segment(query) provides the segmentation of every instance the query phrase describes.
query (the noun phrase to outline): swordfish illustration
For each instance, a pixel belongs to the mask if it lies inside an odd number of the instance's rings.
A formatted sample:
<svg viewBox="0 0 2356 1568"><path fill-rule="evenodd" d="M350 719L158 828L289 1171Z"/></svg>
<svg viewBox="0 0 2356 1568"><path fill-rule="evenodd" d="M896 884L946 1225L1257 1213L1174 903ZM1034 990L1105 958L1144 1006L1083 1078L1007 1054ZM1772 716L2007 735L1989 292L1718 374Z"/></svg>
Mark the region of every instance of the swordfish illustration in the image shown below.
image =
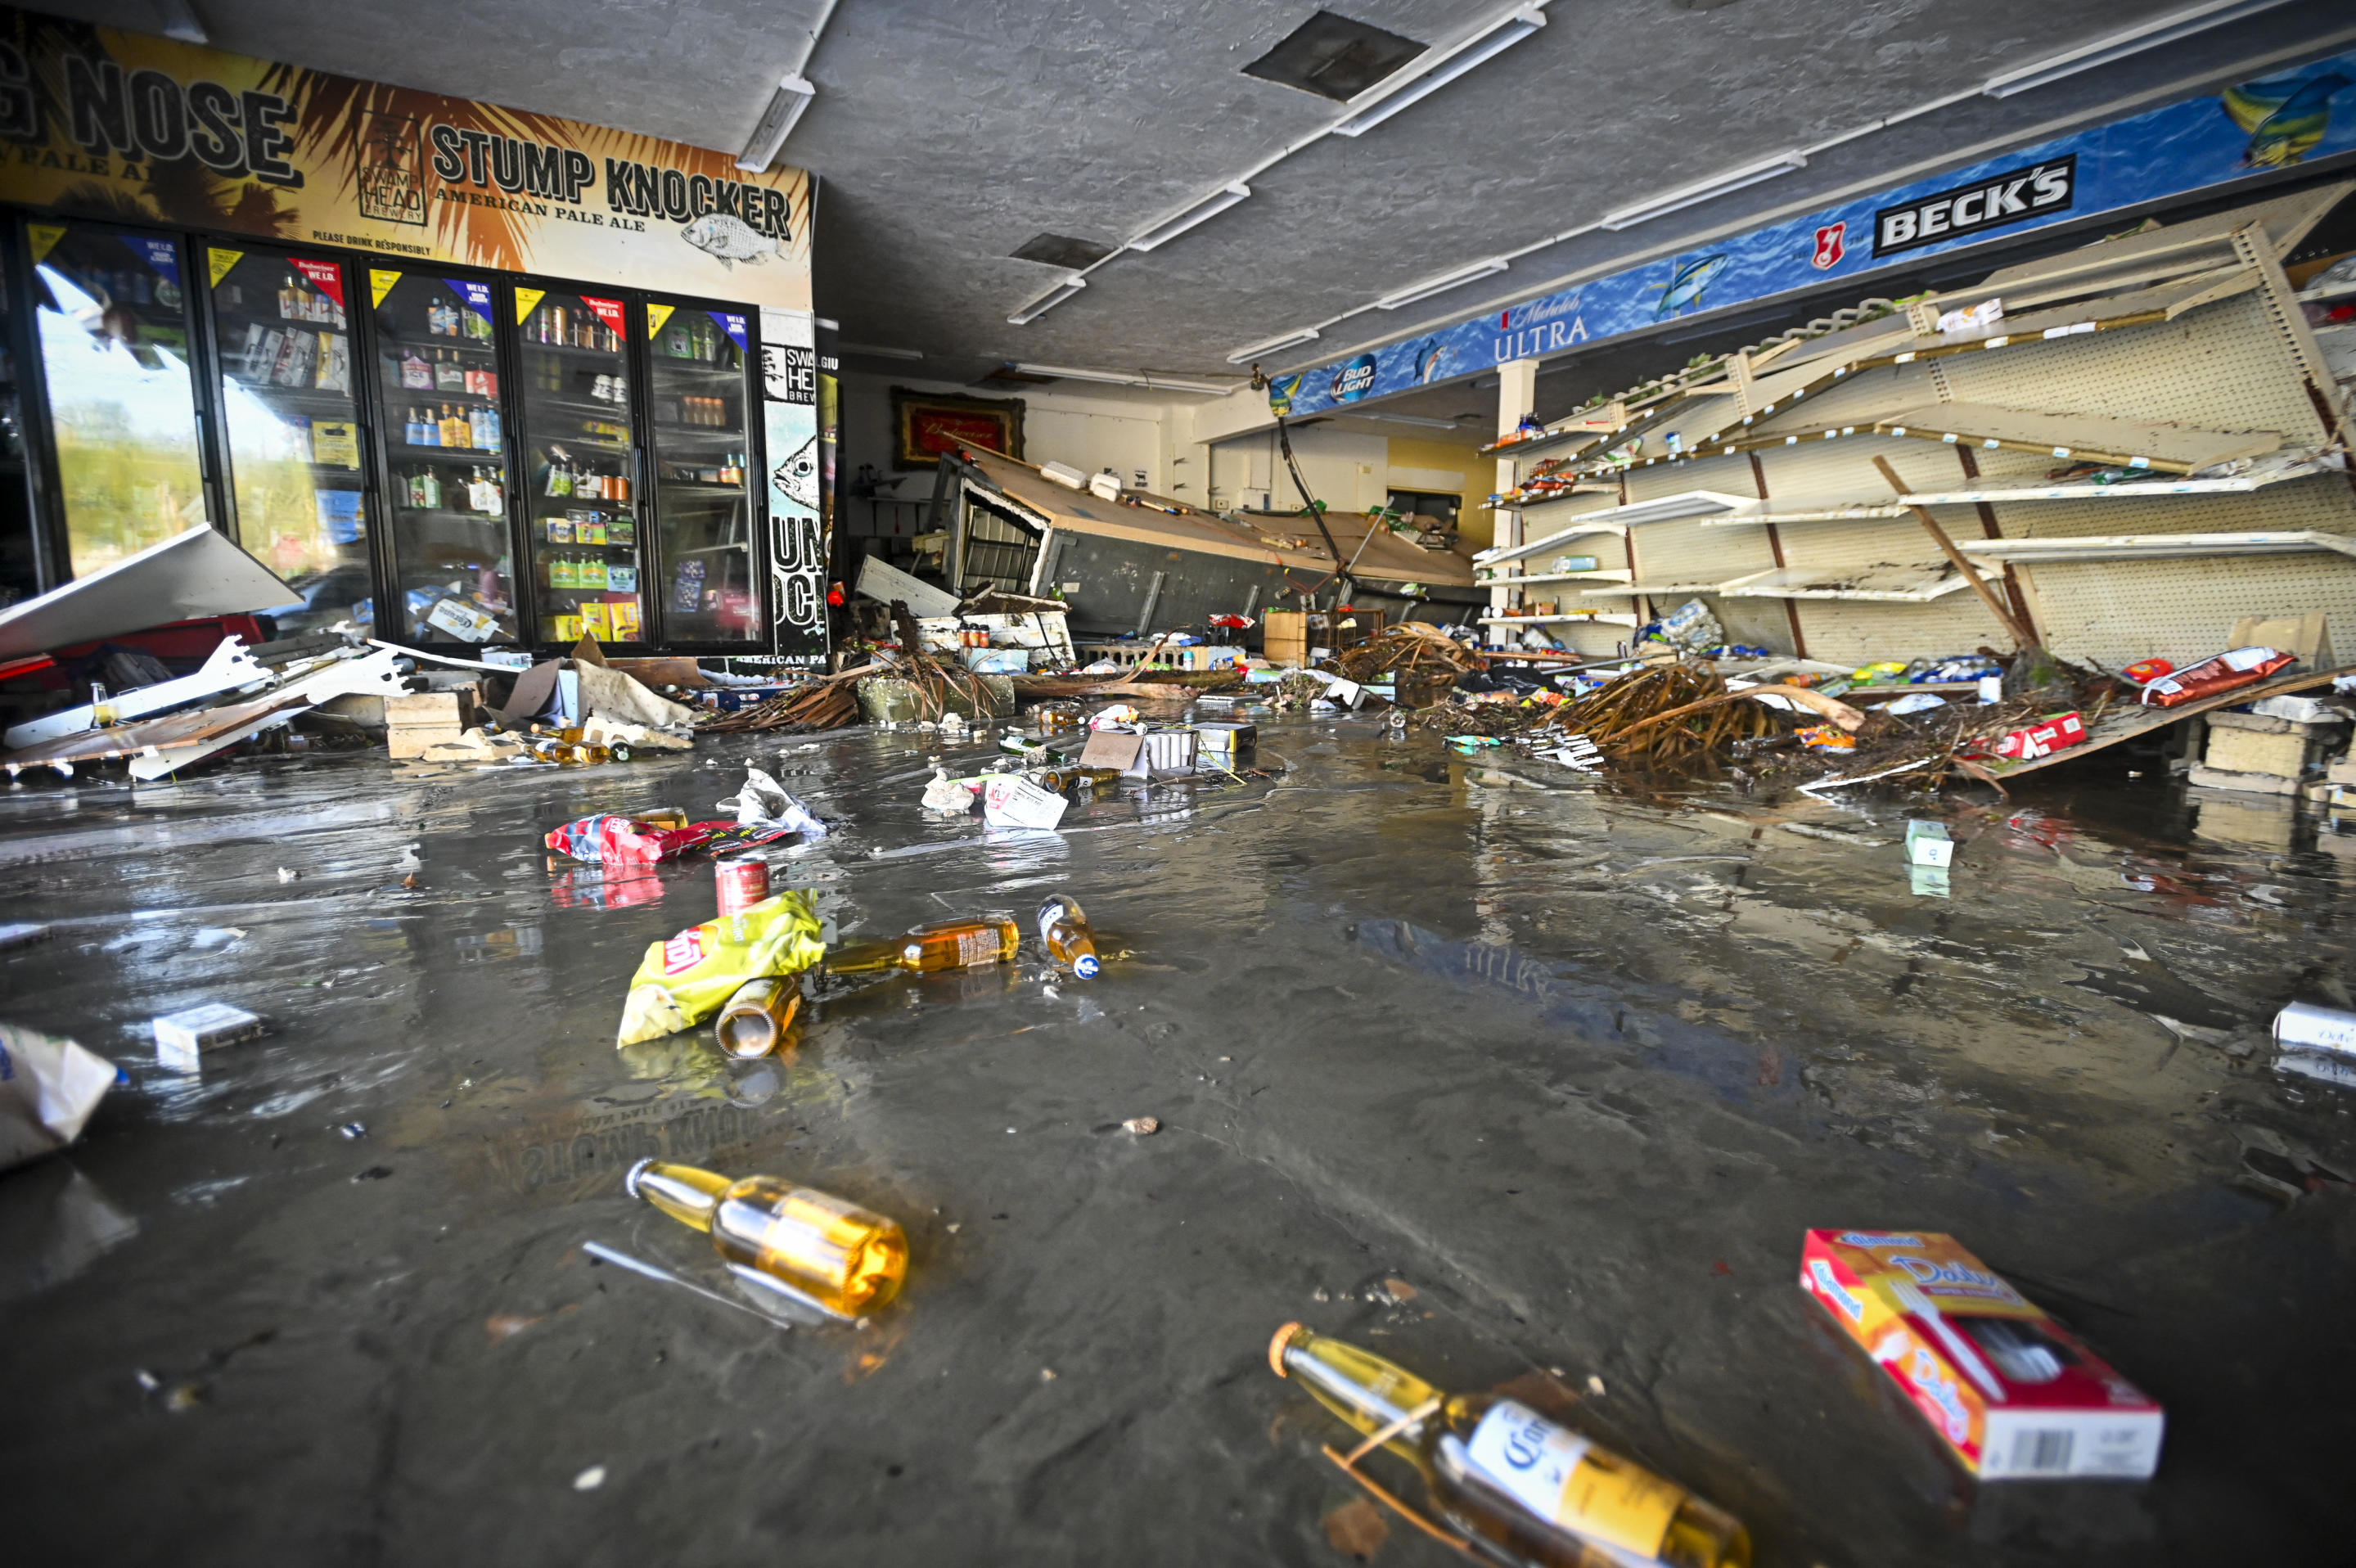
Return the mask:
<svg viewBox="0 0 2356 1568"><path fill-rule="evenodd" d="M1679 263L1669 283L1646 285L1665 291L1655 308L1655 320L1662 320L1675 316L1688 306L1698 306L1708 286L1729 264L1730 258L1725 253L1717 253Z"/></svg>
<svg viewBox="0 0 2356 1568"><path fill-rule="evenodd" d="M2330 125L2330 97L2352 84L2350 77L2339 71L2329 71L2307 79L2286 77L2241 84L2225 90L2220 100L2223 111L2251 139L2240 160L2244 166L2261 168L2287 166L2300 162L2322 139Z"/></svg>

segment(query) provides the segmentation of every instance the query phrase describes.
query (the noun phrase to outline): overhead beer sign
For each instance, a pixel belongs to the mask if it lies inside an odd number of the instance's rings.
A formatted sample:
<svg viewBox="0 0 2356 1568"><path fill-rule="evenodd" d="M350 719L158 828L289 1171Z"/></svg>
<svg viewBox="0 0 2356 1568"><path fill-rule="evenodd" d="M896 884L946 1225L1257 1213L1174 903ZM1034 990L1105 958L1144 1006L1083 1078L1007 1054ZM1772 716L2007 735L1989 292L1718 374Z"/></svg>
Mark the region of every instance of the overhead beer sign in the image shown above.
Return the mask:
<svg viewBox="0 0 2356 1568"><path fill-rule="evenodd" d="M0 7L0 199L65 212L380 251L414 258L719 296L806 312L809 307L809 179L798 169L747 176L726 155L550 116L281 65L158 38Z"/></svg>
<svg viewBox="0 0 2356 1568"><path fill-rule="evenodd" d="M2077 156L2073 154L1995 174L1968 184L1876 210L1873 254L1879 257L1982 233L2070 209L2074 201Z"/></svg>

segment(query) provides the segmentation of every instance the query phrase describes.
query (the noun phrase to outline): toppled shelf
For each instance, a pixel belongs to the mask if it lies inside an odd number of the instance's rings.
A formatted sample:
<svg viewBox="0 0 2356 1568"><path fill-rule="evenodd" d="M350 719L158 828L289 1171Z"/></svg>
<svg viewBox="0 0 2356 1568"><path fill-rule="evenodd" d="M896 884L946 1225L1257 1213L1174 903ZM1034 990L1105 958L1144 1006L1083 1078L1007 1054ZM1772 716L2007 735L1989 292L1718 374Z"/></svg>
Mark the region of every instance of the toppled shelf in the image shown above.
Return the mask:
<svg viewBox="0 0 2356 1568"><path fill-rule="evenodd" d="M2306 531L2029 538L1960 542L1958 548L1972 557L2022 563L2177 558L2228 555L2335 553L2356 558L2356 536L2310 530Z"/></svg>
<svg viewBox="0 0 2356 1568"><path fill-rule="evenodd" d="M1476 566L1485 566L1525 558L1570 540L1591 534L1607 533L1624 537L1627 531L1625 524L1579 522L1560 532L1526 542L1520 545L1498 547L1476 553L1472 559Z"/></svg>
<svg viewBox="0 0 2356 1568"><path fill-rule="evenodd" d="M1627 568L1621 568L1475 579L1475 587L1515 586L1580 581L1628 582L1633 575Z"/></svg>
<svg viewBox="0 0 2356 1568"><path fill-rule="evenodd" d="M1965 580L1942 564L1934 566L1893 564L1828 576L1819 568L1786 568L1772 570L1730 580L1713 590L1723 596L1792 599L1828 599L1898 603L1927 603L1968 586Z"/></svg>

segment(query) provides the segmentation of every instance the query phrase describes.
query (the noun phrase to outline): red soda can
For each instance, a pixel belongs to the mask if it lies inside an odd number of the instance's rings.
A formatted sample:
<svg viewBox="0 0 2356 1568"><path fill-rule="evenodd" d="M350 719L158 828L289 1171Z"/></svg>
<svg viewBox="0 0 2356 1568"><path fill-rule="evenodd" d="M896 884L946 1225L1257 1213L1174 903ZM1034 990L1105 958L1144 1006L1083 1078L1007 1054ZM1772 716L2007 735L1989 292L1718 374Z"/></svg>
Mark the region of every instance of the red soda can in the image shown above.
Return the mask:
<svg viewBox="0 0 2356 1568"><path fill-rule="evenodd" d="M739 913L768 897L768 866L766 861L751 857L720 860L715 866L718 914L723 917Z"/></svg>

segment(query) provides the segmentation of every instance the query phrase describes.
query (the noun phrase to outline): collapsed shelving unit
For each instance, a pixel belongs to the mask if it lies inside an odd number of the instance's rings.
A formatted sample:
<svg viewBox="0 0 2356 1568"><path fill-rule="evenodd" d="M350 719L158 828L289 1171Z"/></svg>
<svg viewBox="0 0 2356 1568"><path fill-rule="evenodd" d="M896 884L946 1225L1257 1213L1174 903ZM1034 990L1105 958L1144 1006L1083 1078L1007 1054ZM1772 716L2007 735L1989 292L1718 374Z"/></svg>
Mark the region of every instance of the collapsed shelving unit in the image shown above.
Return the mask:
<svg viewBox="0 0 2356 1568"><path fill-rule="evenodd" d="M1543 621L1505 613L1550 573L1522 579L1515 564L1587 553L1627 577L1577 591L1587 604L1625 604L1639 623L1700 596L1733 640L1838 662L1951 652L2004 641L2004 631L1931 541L1910 509L1927 508L2062 656L2115 667L2155 653L2181 660L2208 655L2245 614L2313 609L2356 625L2356 486L2348 470L2351 403L2283 271L2283 260L2355 184L2340 183L2080 247L1814 339L1789 339L1734 357L1698 375L1588 410L1547 436L1491 449L1576 490L1500 511L1501 535L1519 528L1521 542L1480 554L1501 639L1533 624L1581 652L1609 653L1616 622ZM1992 302L1964 331L1938 331L1940 314ZM1621 558L1567 542L1618 531ZM1907 492L1894 493L1872 463L1891 463Z"/></svg>

